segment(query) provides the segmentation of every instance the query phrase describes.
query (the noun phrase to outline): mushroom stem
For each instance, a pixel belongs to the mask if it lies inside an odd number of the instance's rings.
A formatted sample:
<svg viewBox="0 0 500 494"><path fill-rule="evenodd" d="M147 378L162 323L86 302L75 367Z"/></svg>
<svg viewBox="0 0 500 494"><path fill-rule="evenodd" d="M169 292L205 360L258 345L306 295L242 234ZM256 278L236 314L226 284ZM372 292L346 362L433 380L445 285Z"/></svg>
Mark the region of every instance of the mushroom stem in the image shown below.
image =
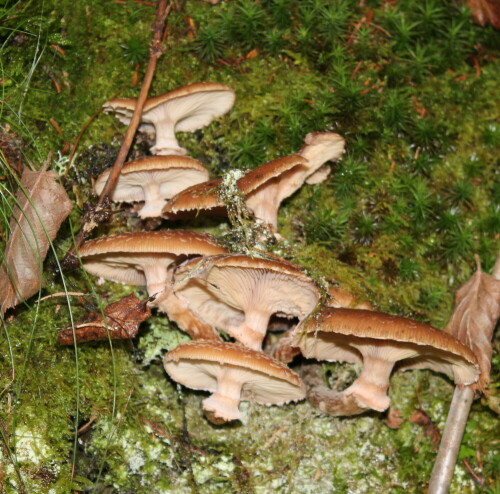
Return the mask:
<svg viewBox="0 0 500 494"><path fill-rule="evenodd" d="M156 155L186 155L187 151L179 145L175 135L175 122L173 122L169 119L162 119L161 121L153 122L156 130L156 144L151 148L151 152ZM161 133L157 130L161 128Z"/></svg>
<svg viewBox="0 0 500 494"><path fill-rule="evenodd" d="M257 310L250 310L245 313L245 321L238 326L233 326L228 328L228 333L245 346L254 350L261 350L262 343L265 337L271 314Z"/></svg>
<svg viewBox="0 0 500 494"><path fill-rule="evenodd" d="M393 369L394 363L381 358L366 355L364 356L363 369L360 375L351 386L344 391L346 397L353 396L359 406L370 408L379 411L383 411L388 408L390 404L390 400L386 393L389 386L390 375Z"/></svg>
<svg viewBox="0 0 500 494"><path fill-rule="evenodd" d="M343 392L339 392L329 388L324 384L319 365L315 364L306 364L301 366L299 373L301 376L306 386L306 397L312 406L324 413L334 416L351 416L360 414L368 410L365 407L359 406L354 395L348 396Z"/></svg>
<svg viewBox="0 0 500 494"><path fill-rule="evenodd" d="M428 489L427 494L444 494L448 493L454 470L460 446L470 409L473 401L474 393L470 386L459 388L458 385L455 389L444 431L431 476Z"/></svg>
<svg viewBox="0 0 500 494"><path fill-rule="evenodd" d="M144 268L144 274L146 279L148 295L151 297L156 295L163 291L167 284L167 268L168 266L161 262L161 259L154 259L153 257L152 261L153 263L145 267ZM171 260L167 263L170 264Z"/></svg>
<svg viewBox="0 0 500 494"><path fill-rule="evenodd" d="M157 217L161 215L162 208L164 207L166 201L164 199L161 195L160 188L160 184L156 182L149 182L141 186L144 193L145 200L145 204L139 212L139 216L142 218Z"/></svg>
<svg viewBox="0 0 500 494"><path fill-rule="evenodd" d="M187 303L176 296L172 291L169 285L164 291L160 299L157 300L156 304L159 310L166 313L169 319L177 324L180 329L184 331L194 340L202 339L220 341L220 338L217 332L210 324L206 323L199 318L194 311L189 308Z"/></svg>
<svg viewBox="0 0 500 494"><path fill-rule="evenodd" d="M254 204L250 201L247 201L248 205L253 212L255 217L259 219L271 227L273 231L277 231L278 218L278 214L279 204L275 204L274 198L267 199L263 198L259 200L259 202ZM276 191L270 191L270 194L278 192Z"/></svg>
<svg viewBox="0 0 500 494"><path fill-rule="evenodd" d="M239 410L239 406L241 395L242 383L238 380L234 380L234 370L232 373L230 369L224 369L218 380L217 391L208 398L203 401L203 409L210 413L208 415L211 421L213 417L217 423L221 418L225 421L236 420L243 418Z"/></svg>

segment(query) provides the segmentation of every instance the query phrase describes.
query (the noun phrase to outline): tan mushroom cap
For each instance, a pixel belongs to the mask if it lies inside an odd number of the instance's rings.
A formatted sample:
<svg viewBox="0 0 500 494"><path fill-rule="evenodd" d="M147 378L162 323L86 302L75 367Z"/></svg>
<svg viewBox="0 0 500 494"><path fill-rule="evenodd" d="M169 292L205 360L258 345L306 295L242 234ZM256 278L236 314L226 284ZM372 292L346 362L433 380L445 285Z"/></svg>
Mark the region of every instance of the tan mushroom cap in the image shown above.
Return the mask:
<svg viewBox="0 0 500 494"><path fill-rule="evenodd" d="M301 267L289 262L257 258L243 255L220 255L187 262L176 270L174 277L174 291L179 298L186 300L189 306L211 325L225 331L242 343L254 349L260 349L265 336L271 315L278 314L303 319L313 310L319 299L319 291L315 284L303 271Z"/></svg>
<svg viewBox="0 0 500 494"><path fill-rule="evenodd" d="M218 208L222 209L221 213L224 214L223 204L219 200L217 192L222 183L221 178L211 180L189 187L172 197L163 208L162 215L167 218L175 218L175 215L181 212L202 211L207 211Z"/></svg>
<svg viewBox="0 0 500 494"><path fill-rule="evenodd" d="M402 317L366 310L338 308L327 308L316 316L310 318L296 329L294 342L306 357L320 360L341 361L364 364L363 371L356 381L345 391L346 395L354 395L360 405L381 411L388 407L390 402L385 393L389 385L389 378L395 361L418 358L433 363L433 369L445 373L454 379L457 384L466 385L475 382L478 377L478 366L472 351L451 336L430 326Z"/></svg>
<svg viewBox="0 0 500 494"><path fill-rule="evenodd" d="M211 391L212 396L203 401L203 407L216 419L223 421L241 419L241 414L238 407L240 400L252 401L266 405L279 405L292 401L302 400L305 396L305 389L300 377L285 365L260 352L252 350L236 344L210 341L199 341L181 344L165 356L164 361L165 369L172 379L192 389Z"/></svg>
<svg viewBox="0 0 500 494"><path fill-rule="evenodd" d="M211 255L224 253L225 249L220 246L210 236L194 232L178 230L154 231L125 233L89 240L80 247L79 252L84 267L89 273L113 281L133 285L147 285L150 296L157 293L166 280L168 266L173 262L183 256L202 255Z"/></svg>
<svg viewBox="0 0 500 494"><path fill-rule="evenodd" d="M143 218L160 216L166 200L190 186L206 181L209 175L208 170L198 161L190 157L174 155L168 156L157 156L147 157L126 163L123 167L112 195L111 200L119 202L131 202L146 201L143 207L138 214ZM96 194L100 194L108 178L111 168L108 168L98 178L94 187Z"/></svg>
<svg viewBox="0 0 500 494"><path fill-rule="evenodd" d="M254 213L257 218L274 227L277 227L277 215L279 207L282 201L298 189L303 184L303 179L296 179L304 174L306 159L300 155L294 154L268 162L246 173L237 183L238 188L244 196L247 205ZM180 212L190 211L213 210L218 207L221 212L225 210L223 202L219 198L219 190L222 183L222 179L216 179L189 188L174 196L167 204L163 210L164 215L171 217Z"/></svg>
<svg viewBox="0 0 500 494"><path fill-rule="evenodd" d="M143 108L143 112L147 112L166 102L200 93L220 92L219 91L232 93L234 98L234 91L224 84L211 82L199 82L185 85L158 96L148 98ZM105 103L104 108L120 109L130 112L130 118L135 109L137 101L137 98L115 98ZM187 131L196 130L196 128L189 127L189 121L183 121L183 127L178 129L181 131Z"/></svg>
<svg viewBox="0 0 500 494"><path fill-rule="evenodd" d="M212 120L225 113L233 106L235 96L233 90L223 84L208 82L202 82L187 85L156 97L150 98L145 103L141 119L143 123L139 129L151 133L155 130L156 136L156 143L152 150L153 154L186 154L185 150L179 146L175 137L175 131L192 132L209 124ZM137 100L133 98L119 98L108 101L104 106L105 110L115 112L120 121L128 125L135 109Z"/></svg>
<svg viewBox="0 0 500 494"><path fill-rule="evenodd" d="M324 163L328 161L334 161L339 159L345 151L345 141L343 137L336 133L324 132L313 132L306 135L303 146L298 153L307 159L307 170L305 180L308 184L316 184L321 182L326 179L329 174L330 170Z"/></svg>

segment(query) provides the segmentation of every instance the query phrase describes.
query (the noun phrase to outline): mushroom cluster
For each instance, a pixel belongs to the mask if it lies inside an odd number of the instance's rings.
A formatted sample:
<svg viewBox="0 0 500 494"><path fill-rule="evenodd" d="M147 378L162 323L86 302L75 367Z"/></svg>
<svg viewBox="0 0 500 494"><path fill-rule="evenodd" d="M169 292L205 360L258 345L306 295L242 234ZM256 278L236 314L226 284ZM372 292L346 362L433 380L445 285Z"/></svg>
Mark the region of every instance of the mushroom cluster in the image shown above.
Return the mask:
<svg viewBox="0 0 500 494"><path fill-rule="evenodd" d="M207 418L215 424L240 419L239 401L248 400L267 405L277 405L304 399L307 391L303 380L286 365L301 353L307 358L363 364L362 372L352 385L334 397L335 407L328 407L329 414L352 415L370 409L382 411L389 407L388 389L390 375L396 363L403 368L429 368L448 374L460 385L470 384L478 379L478 365L471 351L451 336L421 323L373 311L372 306L335 287L324 294L301 266L245 245L245 252L230 252L208 235L183 229L125 233L89 240L81 246L79 254L84 268L91 274L120 283L146 286L150 306L163 312L191 337L192 341L180 345L166 354L163 365L171 378L190 388L212 393L202 404ZM145 202L138 215L142 218L157 216L173 219L202 211L227 214L229 209L224 192L226 181L222 178L209 180L208 172L200 162L189 156L176 140L175 131L194 131L230 109L234 101L234 91L219 83L198 83L188 85L147 101L142 116L142 129L155 135L157 143L150 149L156 156L144 157L124 165L112 198L118 202ZM276 159L236 176L235 189L248 211L253 214L254 227L264 226L278 237L278 213L281 202L299 189L304 183L315 184L325 179L330 171L325 162L339 160L344 152L344 139L335 132L315 132L307 135L298 153ZM114 112L122 122L128 123L135 106L134 99L117 99L107 102L104 109ZM283 320L286 331L273 347L268 337L273 316ZM101 191L109 174L108 169L95 182L96 193Z"/></svg>

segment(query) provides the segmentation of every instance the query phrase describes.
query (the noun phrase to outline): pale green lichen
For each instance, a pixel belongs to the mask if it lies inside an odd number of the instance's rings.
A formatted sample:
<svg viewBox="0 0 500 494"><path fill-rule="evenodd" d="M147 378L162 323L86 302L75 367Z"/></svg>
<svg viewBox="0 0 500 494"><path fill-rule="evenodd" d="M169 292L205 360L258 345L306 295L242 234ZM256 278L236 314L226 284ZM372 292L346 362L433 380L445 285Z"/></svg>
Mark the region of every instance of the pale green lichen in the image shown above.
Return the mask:
<svg viewBox="0 0 500 494"><path fill-rule="evenodd" d="M190 340L188 335L172 327L172 323L166 317L158 315L148 320L142 333L142 336L139 342L139 348L143 353L141 360L142 366L148 366L154 361L160 359L163 353L174 348L182 343Z"/></svg>

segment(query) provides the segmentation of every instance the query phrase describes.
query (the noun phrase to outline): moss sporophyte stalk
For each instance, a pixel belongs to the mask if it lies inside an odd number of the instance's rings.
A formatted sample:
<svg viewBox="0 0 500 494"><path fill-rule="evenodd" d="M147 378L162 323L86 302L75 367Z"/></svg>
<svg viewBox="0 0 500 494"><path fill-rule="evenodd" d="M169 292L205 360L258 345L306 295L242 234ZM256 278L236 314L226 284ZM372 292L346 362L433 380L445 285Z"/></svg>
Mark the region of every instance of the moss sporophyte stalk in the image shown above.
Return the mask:
<svg viewBox="0 0 500 494"><path fill-rule="evenodd" d="M241 405L242 423L215 427L204 419L201 403L206 394L185 390L179 394L176 385L165 377L161 355L189 338L164 317L157 314L142 325L136 341L108 341L62 348L56 344L57 331L87 314L129 295L131 288L107 281L99 285L80 269L57 275L55 256L62 258L82 220L84 202L92 199L91 180L113 164L125 128L115 117L98 112L111 97L137 98L138 88L130 84L137 69L142 77L145 59L139 41L147 47L154 10L147 2L112 3L93 0L83 3L47 0L43 3L18 1L4 7L0 31L2 106L0 149L1 245L6 241L18 163L37 169L52 152L52 167L63 174L71 145L88 119L97 114L80 138L76 157L64 185L77 205L57 237L45 263L43 295L67 291L88 295L53 298L37 302L34 297L5 316L0 354L1 491L64 493L73 490L131 492L296 492L369 493L378 489L396 493L425 491L435 455L434 445L421 426L408 421L415 409L423 409L434 425L443 430L453 389L451 380L430 371L396 372L391 376L389 398L404 420L398 430L385 426L386 414L374 413L343 419L323 415L305 402L269 408L250 401ZM213 81L235 89L236 103L231 112L198 132L176 134L180 146L228 184L229 200L238 203L235 169L249 170L269 161L298 152L308 132L335 132L346 138L346 153L323 183L304 186L280 205L277 229L286 242L264 241L241 205L237 223L201 217L162 224L162 228L226 233L236 251L258 239L260 248L271 246L278 255L305 267L316 278L322 277L388 313L402 315L442 329L451 314L454 292L475 270L473 254L480 254L484 272L490 272L499 248L499 187L495 176L500 125L495 104L500 71L498 30L473 24L468 8L451 1L370 2L366 6L352 0L332 3L309 0L202 2L187 0L182 11L172 9L164 53L149 94L153 97L194 82ZM451 493L494 492L498 485L495 389L493 383L488 396L474 402L451 488ZM109 223L99 229L98 236L145 229L145 223L116 203ZM325 384L334 388L342 380L346 389L355 377L343 363L324 365ZM147 155L154 141L139 132L127 160ZM498 382L498 356L494 354L491 383ZM134 289L140 299L147 298L144 288Z"/></svg>

